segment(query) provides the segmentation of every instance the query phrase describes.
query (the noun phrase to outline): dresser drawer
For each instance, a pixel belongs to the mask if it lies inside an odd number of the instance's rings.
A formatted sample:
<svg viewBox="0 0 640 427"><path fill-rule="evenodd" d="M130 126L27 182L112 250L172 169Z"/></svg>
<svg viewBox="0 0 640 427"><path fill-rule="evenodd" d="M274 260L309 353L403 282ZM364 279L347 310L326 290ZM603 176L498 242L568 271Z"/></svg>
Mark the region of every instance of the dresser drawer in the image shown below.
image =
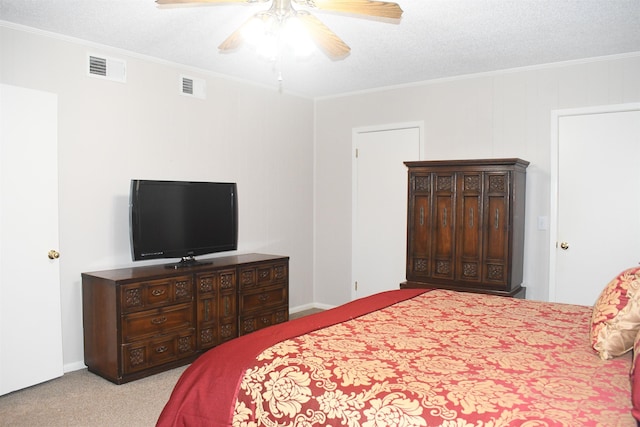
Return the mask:
<svg viewBox="0 0 640 427"><path fill-rule="evenodd" d="M269 326L284 322L288 320L288 306L286 306L260 312L252 315L247 315L239 317L239 323L240 335L250 333Z"/></svg>
<svg viewBox="0 0 640 427"><path fill-rule="evenodd" d="M236 269L228 269L209 273L196 274L197 291L199 295L216 294L219 292L236 292Z"/></svg>
<svg viewBox="0 0 640 427"><path fill-rule="evenodd" d="M122 337L123 343L130 342L172 332L188 329L194 327L194 314L192 304L180 304L163 308L127 314L122 316Z"/></svg>
<svg viewBox="0 0 640 427"><path fill-rule="evenodd" d="M240 276L239 285L241 291L262 287L270 286L275 284L284 283L287 281L288 273L287 262L277 262L279 263L263 264L255 266L244 267L240 268Z"/></svg>
<svg viewBox="0 0 640 427"><path fill-rule="evenodd" d="M192 276L178 276L173 277L142 282L133 283L121 286L120 293L120 299L121 309L123 313L143 310L164 305L182 302L188 302L193 300L193 281Z"/></svg>
<svg viewBox="0 0 640 427"><path fill-rule="evenodd" d="M126 344L122 346L122 359L123 373L127 374L153 367L194 355L196 351L195 329L190 329L179 334L175 334L154 339L147 340Z"/></svg>
<svg viewBox="0 0 640 427"><path fill-rule="evenodd" d="M273 286L268 288L260 289L250 292L245 292L239 296L239 313L243 313L265 309L282 305L288 305L288 295L286 286Z"/></svg>

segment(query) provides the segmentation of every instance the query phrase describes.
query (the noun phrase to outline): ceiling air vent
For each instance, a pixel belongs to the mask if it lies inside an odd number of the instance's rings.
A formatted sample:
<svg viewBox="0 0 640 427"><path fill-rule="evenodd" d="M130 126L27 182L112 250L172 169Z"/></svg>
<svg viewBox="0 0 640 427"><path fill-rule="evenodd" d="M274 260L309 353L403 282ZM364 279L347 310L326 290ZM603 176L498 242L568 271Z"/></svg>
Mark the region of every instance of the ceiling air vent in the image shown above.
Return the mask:
<svg viewBox="0 0 640 427"><path fill-rule="evenodd" d="M180 88L180 92L182 95L196 97L196 98L205 99L206 93L206 83L204 79L195 78L188 76L182 75L179 80Z"/></svg>
<svg viewBox="0 0 640 427"><path fill-rule="evenodd" d="M105 57L98 55L88 55L88 74L93 77L101 78L121 82L126 82L126 63L124 60Z"/></svg>

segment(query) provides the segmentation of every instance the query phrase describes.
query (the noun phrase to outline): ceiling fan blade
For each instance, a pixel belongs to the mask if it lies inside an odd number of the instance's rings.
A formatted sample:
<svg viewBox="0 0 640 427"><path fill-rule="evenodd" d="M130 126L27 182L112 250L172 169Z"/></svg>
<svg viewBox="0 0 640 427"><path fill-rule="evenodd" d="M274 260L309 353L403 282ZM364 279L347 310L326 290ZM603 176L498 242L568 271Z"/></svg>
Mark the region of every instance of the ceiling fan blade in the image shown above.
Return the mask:
<svg viewBox="0 0 640 427"><path fill-rule="evenodd" d="M253 3L259 1L263 2L267 0L156 0L156 3L163 5L179 4L194 3Z"/></svg>
<svg viewBox="0 0 640 427"><path fill-rule="evenodd" d="M321 50L330 58L335 60L345 58L350 52L350 47L343 41L331 30L327 27L319 20L309 13L298 11L296 14L296 18L304 25L308 32L310 37Z"/></svg>
<svg viewBox="0 0 640 427"><path fill-rule="evenodd" d="M255 17L253 16L247 20L219 45L218 48L221 51L225 52L232 51L240 47L244 40L243 35L244 30Z"/></svg>
<svg viewBox="0 0 640 427"><path fill-rule="evenodd" d="M367 0L293 0L298 4L321 10L372 16L384 18L397 19L401 18L403 11L397 3L391 2Z"/></svg>

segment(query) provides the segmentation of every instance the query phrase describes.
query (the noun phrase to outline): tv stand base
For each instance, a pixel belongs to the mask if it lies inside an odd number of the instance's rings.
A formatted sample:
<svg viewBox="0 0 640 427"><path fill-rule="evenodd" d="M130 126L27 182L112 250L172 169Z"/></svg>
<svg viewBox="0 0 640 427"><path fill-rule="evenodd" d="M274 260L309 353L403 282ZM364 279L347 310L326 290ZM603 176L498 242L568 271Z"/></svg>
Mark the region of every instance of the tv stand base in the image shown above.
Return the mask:
<svg viewBox="0 0 640 427"><path fill-rule="evenodd" d="M165 268L172 269L176 269L208 265L213 263L210 261L201 261L197 260L192 256L188 257L182 257L181 261L177 263L173 263L165 265Z"/></svg>

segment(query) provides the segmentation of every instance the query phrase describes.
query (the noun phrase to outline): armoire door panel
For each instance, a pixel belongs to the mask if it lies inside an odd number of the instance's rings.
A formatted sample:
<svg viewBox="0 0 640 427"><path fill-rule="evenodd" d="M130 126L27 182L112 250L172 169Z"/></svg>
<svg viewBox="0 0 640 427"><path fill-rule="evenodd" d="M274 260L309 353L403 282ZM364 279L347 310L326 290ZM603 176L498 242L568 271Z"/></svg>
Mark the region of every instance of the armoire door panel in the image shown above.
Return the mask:
<svg viewBox="0 0 640 427"><path fill-rule="evenodd" d="M418 174L411 174L409 178L410 192L411 196L409 200L408 215L407 266L407 276L414 280L426 279L430 273L431 243L431 229L432 224L431 215L432 210L431 205L431 174Z"/></svg>
<svg viewBox="0 0 640 427"><path fill-rule="evenodd" d="M454 267L454 250L455 246L454 235L455 220L454 203L456 191L456 182L454 173L442 173L434 175L435 185L433 203L433 207L434 211L433 215L434 223L432 229L432 237L434 265L433 272L437 276L453 277Z"/></svg>
<svg viewBox="0 0 640 427"><path fill-rule="evenodd" d="M410 249L409 250L412 255L408 258L410 267L413 274L420 276L425 276L429 274L430 244L430 238L431 215L430 198L426 195L418 195L413 200L414 203L412 213L412 218L410 219L413 231L409 240Z"/></svg>
<svg viewBox="0 0 640 427"><path fill-rule="evenodd" d="M488 225L486 228L486 258L496 260L494 259L503 260L506 258L507 250L508 219L506 205L504 197L494 197L488 197L488 206L487 213Z"/></svg>
<svg viewBox="0 0 640 427"><path fill-rule="evenodd" d="M458 211L459 215L458 252L459 255L457 269L457 277L462 280L481 280L482 241L483 234L481 225L482 217L480 208L481 204L481 198L480 194L465 195L462 197Z"/></svg>
<svg viewBox="0 0 640 427"><path fill-rule="evenodd" d="M484 279L488 283L498 286L507 286L508 279L507 275L508 271L509 243L511 234L509 209L510 199L509 195L510 181L510 173L488 173L486 179L487 192L485 201L486 207L487 221L486 225Z"/></svg>
<svg viewBox="0 0 640 427"><path fill-rule="evenodd" d="M459 203L457 211L459 220L458 235L458 255L457 272L456 277L461 280L466 280L479 281L481 277L482 239L483 239L482 224L482 172L472 171L474 172L460 172L458 182L460 187L458 197Z"/></svg>
<svg viewBox="0 0 640 427"><path fill-rule="evenodd" d="M506 284L506 271L508 259L508 246L509 242L508 215L507 202L504 197L498 196L489 196L487 201L488 223L486 228L485 251L485 281L502 285Z"/></svg>

